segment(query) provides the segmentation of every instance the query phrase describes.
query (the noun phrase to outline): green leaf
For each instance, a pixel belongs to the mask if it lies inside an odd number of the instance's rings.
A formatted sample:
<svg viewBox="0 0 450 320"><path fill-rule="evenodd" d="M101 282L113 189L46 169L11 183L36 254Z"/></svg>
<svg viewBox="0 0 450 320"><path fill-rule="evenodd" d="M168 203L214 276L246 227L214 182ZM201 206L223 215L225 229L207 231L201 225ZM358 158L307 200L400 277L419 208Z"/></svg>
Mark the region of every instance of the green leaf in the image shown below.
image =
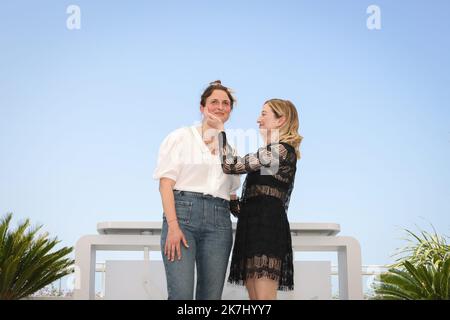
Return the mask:
<svg viewBox="0 0 450 320"><path fill-rule="evenodd" d="M38 235L41 225L31 229L30 224L28 219L18 225L15 230L10 230L10 222L12 218L12 214L7 214L0 222L0 299L20 299L28 296L66 275L70 274L72 270L73 261L66 256L72 252L73 247L64 247L58 250L54 250L56 245L60 242L56 238L50 239L46 233Z"/></svg>

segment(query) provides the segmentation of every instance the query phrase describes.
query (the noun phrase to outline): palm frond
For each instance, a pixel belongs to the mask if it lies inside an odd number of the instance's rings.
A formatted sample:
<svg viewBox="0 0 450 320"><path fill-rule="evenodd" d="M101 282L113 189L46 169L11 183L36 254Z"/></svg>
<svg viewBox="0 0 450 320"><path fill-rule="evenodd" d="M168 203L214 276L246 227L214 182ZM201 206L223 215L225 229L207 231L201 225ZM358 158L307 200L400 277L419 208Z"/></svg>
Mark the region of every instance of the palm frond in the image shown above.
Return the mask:
<svg viewBox="0 0 450 320"><path fill-rule="evenodd" d="M61 242L56 238L49 238L47 233L37 234L43 226L30 227L30 221L27 219L19 224L15 230L9 230L12 214L7 214L0 222L0 299L20 299L28 296L57 280L66 275L72 272L73 261L67 257L72 251L73 247L64 247L58 250L54 250L56 246Z"/></svg>
<svg viewBox="0 0 450 320"><path fill-rule="evenodd" d="M390 268L387 272L380 275L373 285L375 294L373 299L388 299L417 300L421 299L446 300L450 299L450 247L447 243L445 237L438 235L433 226L433 233L429 233L425 231L421 231L419 235L409 230L404 229L408 236L408 245L397 251L396 255L403 254Z"/></svg>

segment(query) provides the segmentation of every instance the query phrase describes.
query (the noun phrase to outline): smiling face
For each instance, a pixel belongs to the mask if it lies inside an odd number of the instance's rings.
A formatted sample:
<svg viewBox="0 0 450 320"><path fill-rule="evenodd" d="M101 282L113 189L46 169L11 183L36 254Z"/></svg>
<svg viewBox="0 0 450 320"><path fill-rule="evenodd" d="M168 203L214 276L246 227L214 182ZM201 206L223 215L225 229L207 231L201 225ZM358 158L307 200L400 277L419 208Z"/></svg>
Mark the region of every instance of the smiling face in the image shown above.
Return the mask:
<svg viewBox="0 0 450 320"><path fill-rule="evenodd" d="M278 118L272 109L268 104L265 104L262 109L261 114L258 118L257 121L260 130L268 130L277 129L281 127L281 126L284 122L284 117L282 116Z"/></svg>
<svg viewBox="0 0 450 320"><path fill-rule="evenodd" d="M229 118L231 111L231 103L230 99L225 91L221 90L214 90L210 96L206 99L205 106L200 105L200 109L203 114L205 107L208 111L216 116L221 119L222 123L225 123Z"/></svg>

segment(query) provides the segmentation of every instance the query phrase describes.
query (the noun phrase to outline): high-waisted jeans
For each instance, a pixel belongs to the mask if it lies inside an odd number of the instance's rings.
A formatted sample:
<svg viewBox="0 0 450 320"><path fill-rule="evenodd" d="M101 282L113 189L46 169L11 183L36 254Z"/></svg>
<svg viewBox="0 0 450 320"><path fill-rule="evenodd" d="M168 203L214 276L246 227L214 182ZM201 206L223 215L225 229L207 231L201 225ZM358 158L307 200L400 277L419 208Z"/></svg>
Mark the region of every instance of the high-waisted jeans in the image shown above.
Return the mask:
<svg viewBox="0 0 450 320"><path fill-rule="evenodd" d="M176 259L171 263L164 254L164 249L168 231L167 221L164 215L161 237L161 248L166 274L168 294L168 300L191 300L194 296L194 271L195 265L197 270L196 299L201 300L217 300L221 299L232 243L232 225L230 217L229 201L200 193L174 190L176 212L179 225L188 242L189 248L185 247L182 242L180 243L182 256L181 260Z"/></svg>

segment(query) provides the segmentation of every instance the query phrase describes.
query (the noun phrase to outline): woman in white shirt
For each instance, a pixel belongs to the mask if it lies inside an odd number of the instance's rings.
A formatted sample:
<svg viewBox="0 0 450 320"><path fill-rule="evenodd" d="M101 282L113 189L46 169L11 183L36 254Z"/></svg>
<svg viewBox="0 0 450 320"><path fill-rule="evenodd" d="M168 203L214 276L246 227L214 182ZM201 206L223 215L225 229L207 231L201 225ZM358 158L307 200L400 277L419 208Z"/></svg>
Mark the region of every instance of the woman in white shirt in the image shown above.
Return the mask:
<svg viewBox="0 0 450 320"><path fill-rule="evenodd" d="M153 177L160 180L159 188L164 212L161 239L161 249L167 278L168 300L189 300L194 298L194 265L197 267L196 299L207 300L217 300L221 299L229 257L232 245L232 225L230 217L230 196L235 199L235 194L240 185L239 175L228 175L223 173L219 156L217 137L203 118L201 126L184 127L175 130L164 139L160 148L157 167ZM206 88L201 97L200 110L203 114L205 109L219 118L225 123L229 117L235 101L230 89L222 85L220 81L215 81Z"/></svg>

